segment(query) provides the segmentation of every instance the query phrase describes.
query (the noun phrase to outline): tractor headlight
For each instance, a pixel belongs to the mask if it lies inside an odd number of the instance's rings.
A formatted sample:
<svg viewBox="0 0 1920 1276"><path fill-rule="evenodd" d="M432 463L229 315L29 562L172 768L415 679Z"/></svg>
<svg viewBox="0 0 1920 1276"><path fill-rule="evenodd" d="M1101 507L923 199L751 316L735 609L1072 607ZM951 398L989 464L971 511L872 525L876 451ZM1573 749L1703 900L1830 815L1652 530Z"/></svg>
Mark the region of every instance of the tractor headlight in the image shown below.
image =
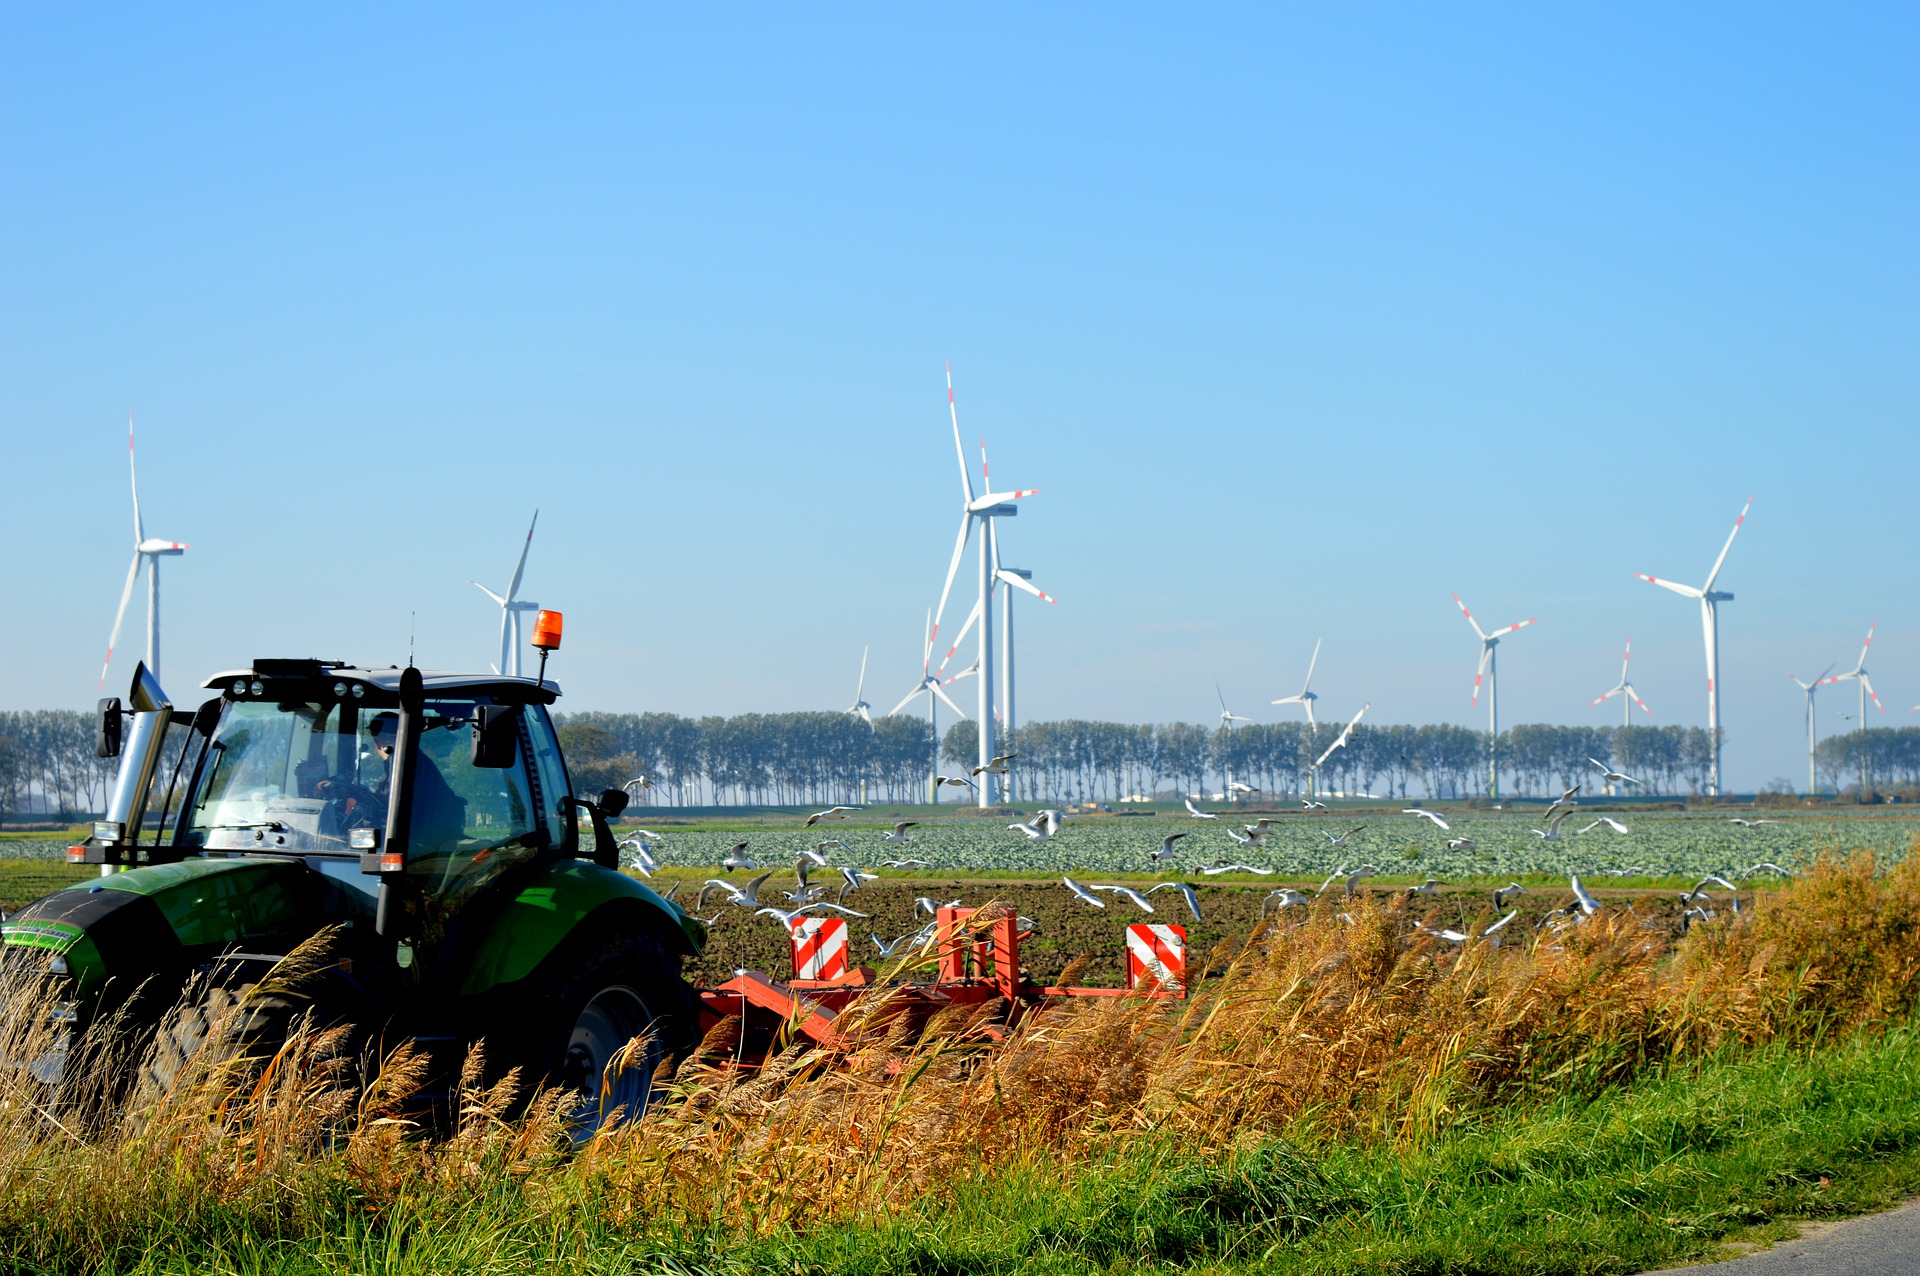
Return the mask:
<svg viewBox="0 0 1920 1276"><path fill-rule="evenodd" d="M54 975L67 976L70 972L69 964L64 954L56 954L51 957L48 966L49 971Z"/></svg>
<svg viewBox="0 0 1920 1276"><path fill-rule="evenodd" d="M246 695L247 683L245 679L236 679L232 684L230 688L231 695L237 698Z"/></svg>

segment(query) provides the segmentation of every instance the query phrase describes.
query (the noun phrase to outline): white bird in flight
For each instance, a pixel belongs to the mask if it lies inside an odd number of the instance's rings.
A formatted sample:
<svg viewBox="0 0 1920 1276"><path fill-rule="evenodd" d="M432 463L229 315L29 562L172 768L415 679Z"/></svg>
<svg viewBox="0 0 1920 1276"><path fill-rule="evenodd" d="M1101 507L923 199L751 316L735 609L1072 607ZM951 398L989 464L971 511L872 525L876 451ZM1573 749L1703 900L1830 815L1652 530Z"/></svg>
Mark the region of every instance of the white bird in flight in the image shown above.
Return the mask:
<svg viewBox="0 0 1920 1276"><path fill-rule="evenodd" d="M1627 826L1620 821L1611 817L1601 816L1587 825L1580 828L1577 832L1586 833L1604 824L1617 833L1624 834L1628 832Z"/></svg>
<svg viewBox="0 0 1920 1276"><path fill-rule="evenodd" d="M894 825L892 830L884 835L883 841L890 844L897 843L905 843L912 840L912 835L907 831L917 826L918 822L909 820L900 822Z"/></svg>
<svg viewBox="0 0 1920 1276"><path fill-rule="evenodd" d="M1428 820L1442 830L1449 830L1450 826L1444 818L1438 813L1427 809L1415 807L1402 809L1402 813Z"/></svg>
<svg viewBox="0 0 1920 1276"><path fill-rule="evenodd" d="M1092 886L1093 890L1110 892L1127 899L1145 912L1152 913L1157 912L1150 902L1138 891L1125 886L1096 884Z"/></svg>
<svg viewBox="0 0 1920 1276"><path fill-rule="evenodd" d="M1177 853L1174 843L1188 834L1183 833L1173 833L1163 839L1161 846L1157 851L1151 853L1151 858L1161 860L1173 858Z"/></svg>
<svg viewBox="0 0 1920 1276"><path fill-rule="evenodd" d="M1173 889L1179 892L1196 921L1202 920L1196 894L1191 886L1181 882L1163 882L1149 889L1146 894L1150 895L1164 889Z"/></svg>
<svg viewBox="0 0 1920 1276"><path fill-rule="evenodd" d="M1601 771L1605 782L1616 784L1622 783L1638 785L1642 782L1632 777L1617 771L1596 759L1589 757L1587 760Z"/></svg>
<svg viewBox="0 0 1920 1276"><path fill-rule="evenodd" d="M1193 818L1211 820L1218 819L1217 815L1203 811L1195 805L1191 797L1187 797L1184 802L1187 810Z"/></svg>
<svg viewBox="0 0 1920 1276"><path fill-rule="evenodd" d="M1106 903L1091 892L1074 881L1069 877L1063 877L1063 884L1082 902L1102 910L1106 909Z"/></svg>
<svg viewBox="0 0 1920 1276"><path fill-rule="evenodd" d="M805 822L806 826L810 827L824 820L844 819L851 813L860 809L859 807L835 806L825 811L819 812L809 816Z"/></svg>

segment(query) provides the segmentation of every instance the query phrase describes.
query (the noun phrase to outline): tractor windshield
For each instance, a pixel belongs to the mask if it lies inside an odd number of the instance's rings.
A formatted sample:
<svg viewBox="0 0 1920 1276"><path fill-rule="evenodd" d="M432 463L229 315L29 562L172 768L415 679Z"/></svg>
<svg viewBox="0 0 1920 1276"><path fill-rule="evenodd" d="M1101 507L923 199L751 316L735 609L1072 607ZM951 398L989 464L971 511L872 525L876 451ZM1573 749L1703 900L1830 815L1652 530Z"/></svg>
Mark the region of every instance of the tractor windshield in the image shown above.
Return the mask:
<svg viewBox="0 0 1920 1276"><path fill-rule="evenodd" d="M383 847L398 717L396 710L343 700L308 703L233 702L227 706L183 820L181 844L201 849L308 854L359 854L351 845L354 829L371 830L370 847ZM476 702L439 700L426 703L414 787L408 868L444 877L511 845L532 853L544 840L521 748L505 768L476 768L470 762Z"/></svg>

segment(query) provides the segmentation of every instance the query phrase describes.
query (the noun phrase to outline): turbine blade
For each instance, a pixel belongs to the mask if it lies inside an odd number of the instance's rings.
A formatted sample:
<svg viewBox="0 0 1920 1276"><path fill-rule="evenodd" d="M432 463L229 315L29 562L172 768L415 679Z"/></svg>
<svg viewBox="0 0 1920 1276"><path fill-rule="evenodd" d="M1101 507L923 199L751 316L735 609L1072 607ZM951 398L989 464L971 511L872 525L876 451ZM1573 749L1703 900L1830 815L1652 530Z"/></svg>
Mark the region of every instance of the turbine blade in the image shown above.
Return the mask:
<svg viewBox="0 0 1920 1276"><path fill-rule="evenodd" d="M923 651L923 677L927 674L931 661L931 655L933 644L933 628L932 611L930 607L927 612L925 635L925 643Z"/></svg>
<svg viewBox="0 0 1920 1276"><path fill-rule="evenodd" d="M1630 636L1627 641L1625 651L1623 655L1622 682L1624 684L1627 674L1627 668L1630 660L1631 646L1632 640Z"/></svg>
<svg viewBox="0 0 1920 1276"><path fill-rule="evenodd" d="M1639 578L1686 597L1697 599L1706 591L1671 581L1640 573L1635 573Z"/></svg>
<svg viewBox="0 0 1920 1276"><path fill-rule="evenodd" d="M929 635L930 648L939 627L939 623L944 614L944 609L964 554L974 520L972 514L963 514L963 520L958 534L945 583Z"/></svg>
<svg viewBox="0 0 1920 1276"><path fill-rule="evenodd" d="M1528 619L1495 631L1486 637L1492 639L1497 639L1537 622L1538 617Z"/></svg>
<svg viewBox="0 0 1920 1276"><path fill-rule="evenodd" d="M469 579L469 583L479 589L496 604L505 607L508 600L503 596L492 591L475 580Z"/></svg>
<svg viewBox="0 0 1920 1276"><path fill-rule="evenodd" d="M520 554L506 594L507 601L511 601L517 597L523 574L526 561L538 516L538 510L536 509Z"/></svg>
<svg viewBox="0 0 1920 1276"><path fill-rule="evenodd" d="M1730 534L1705 583L1702 587L1702 592L1711 592L1719 572L1753 502L1754 497L1750 495Z"/></svg>
<svg viewBox="0 0 1920 1276"><path fill-rule="evenodd" d="M948 652L943 658L941 664L936 671L936 676L943 672L972 627L978 620L981 613L980 603L977 598L974 604Z"/></svg>
<svg viewBox="0 0 1920 1276"><path fill-rule="evenodd" d="M1651 717L1651 711L1630 685L1626 689L1627 695L1637 704Z"/></svg>
<svg viewBox="0 0 1920 1276"><path fill-rule="evenodd" d="M1452 597L1478 636L1484 640L1488 637L1471 615L1469 610L1456 592Z"/></svg>
<svg viewBox="0 0 1920 1276"><path fill-rule="evenodd" d="M123 589L112 628L100 678L100 687L104 689L104 682L126 611L135 586L141 562L141 554L135 553Z"/></svg>
<svg viewBox="0 0 1920 1276"><path fill-rule="evenodd" d="M1323 639L1317 639L1315 648L1310 661L1309 669L1303 684L1302 697L1310 689L1311 681L1317 662L1317 658Z"/></svg>
<svg viewBox="0 0 1920 1276"><path fill-rule="evenodd" d="M926 685L918 686L883 716L895 716L905 708L918 696L926 690Z"/></svg>
<svg viewBox="0 0 1920 1276"><path fill-rule="evenodd" d="M946 694L939 684L929 684L929 690L952 709L960 718L968 718L966 712Z"/></svg>
<svg viewBox="0 0 1920 1276"><path fill-rule="evenodd" d="M1878 710L1884 715L1885 711L1884 707L1879 700L1871 685L1870 677L1864 672L1859 675L1863 688Z"/></svg>
<svg viewBox="0 0 1920 1276"><path fill-rule="evenodd" d="M1616 694L1620 694L1625 690L1624 686L1617 686L1590 703L1590 707L1594 707L1599 705L1610 699Z"/></svg>
<svg viewBox="0 0 1920 1276"><path fill-rule="evenodd" d="M1856 664L1855 673L1864 672L1864 666L1877 622L1870 623L1868 634L1865 638L1859 658Z"/></svg>
<svg viewBox="0 0 1920 1276"><path fill-rule="evenodd" d="M1491 656L1492 648L1483 645L1483 651L1477 667L1471 704L1476 707L1478 694Z"/></svg>
<svg viewBox="0 0 1920 1276"><path fill-rule="evenodd" d="M999 579L1009 586L1019 588L1045 601L1057 605L1057 600L1034 586L1027 580L1009 572L1002 571L998 573Z"/></svg>
<svg viewBox="0 0 1920 1276"><path fill-rule="evenodd" d="M144 541L144 527L137 490L137 467L135 461L133 422L132 414L129 412L128 445L131 489L135 527L135 537L136 547Z"/></svg>
<svg viewBox="0 0 1920 1276"><path fill-rule="evenodd" d="M953 436L963 487L964 499L970 507L974 498L974 493L957 424L957 413L952 382L950 360L946 365L946 372Z"/></svg>
<svg viewBox="0 0 1920 1276"><path fill-rule="evenodd" d="M856 705L861 701L864 688L864 675L867 665L870 646L863 648L863 654L856 694Z"/></svg>

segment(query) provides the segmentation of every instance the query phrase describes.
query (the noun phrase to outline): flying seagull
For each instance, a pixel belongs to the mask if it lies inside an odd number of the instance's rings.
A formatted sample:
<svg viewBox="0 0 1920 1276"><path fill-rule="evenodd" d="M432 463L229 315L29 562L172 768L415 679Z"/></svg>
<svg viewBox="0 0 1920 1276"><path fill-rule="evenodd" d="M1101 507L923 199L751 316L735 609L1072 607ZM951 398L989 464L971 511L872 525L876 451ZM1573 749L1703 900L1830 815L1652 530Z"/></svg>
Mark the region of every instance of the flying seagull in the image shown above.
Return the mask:
<svg viewBox="0 0 1920 1276"><path fill-rule="evenodd" d="M1074 895L1078 899L1084 903L1104 910L1107 904L1091 892L1075 882L1069 877L1063 877L1063 883Z"/></svg>
<svg viewBox="0 0 1920 1276"><path fill-rule="evenodd" d="M1403 808L1402 813L1414 816L1428 820L1442 830L1449 830L1450 826L1447 822L1439 813L1422 808Z"/></svg>
<svg viewBox="0 0 1920 1276"><path fill-rule="evenodd" d="M1218 819L1217 815L1203 811L1195 805L1192 799L1189 797L1185 799L1185 805L1187 810L1193 818L1211 820Z"/></svg>
<svg viewBox="0 0 1920 1276"><path fill-rule="evenodd" d="M1198 904L1196 895L1192 887L1184 883L1174 882L1163 882L1149 889L1145 894L1149 895L1163 889L1173 889L1179 892L1189 909L1195 921L1203 920Z"/></svg>

